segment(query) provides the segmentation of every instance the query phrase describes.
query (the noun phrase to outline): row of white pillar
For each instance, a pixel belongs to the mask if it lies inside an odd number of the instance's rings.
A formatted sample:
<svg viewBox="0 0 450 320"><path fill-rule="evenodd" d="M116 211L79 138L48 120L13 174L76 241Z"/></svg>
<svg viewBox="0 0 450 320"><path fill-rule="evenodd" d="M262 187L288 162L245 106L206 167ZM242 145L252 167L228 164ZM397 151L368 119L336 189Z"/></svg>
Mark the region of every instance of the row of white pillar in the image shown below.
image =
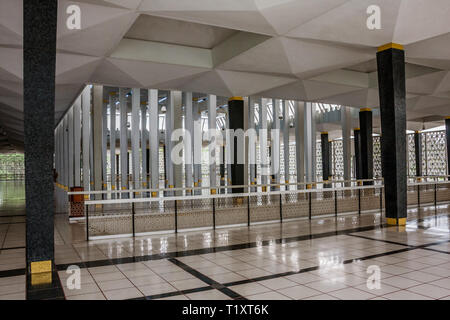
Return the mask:
<svg viewBox="0 0 450 320"><path fill-rule="evenodd" d="M57 180L58 184L67 190L74 186L83 186L85 191L106 189L109 181L113 190L117 188L116 147L117 137L120 144L120 159L120 188L129 189L128 160L128 100L131 100L131 155L133 184L134 188L159 188L159 113L158 90L148 89L147 101L141 101L141 88L128 89L120 88L118 92L111 92L106 102L103 97L103 86L93 85L85 88L55 129L55 168L59 175ZM271 164L261 161L261 169L268 173L271 166L280 167L280 141L279 132L283 132L285 181L289 183L289 106L293 105L296 154L297 182L315 181L315 151L316 145L315 110L313 103L251 97L245 100L245 107L248 112L246 129L254 129L261 134L259 138L261 159L268 159L267 151L268 143L267 131L271 136ZM185 113L184 127L190 134L192 140L184 139L184 147L186 188L202 186L201 157L202 143L194 143L202 140L201 116L198 103L194 101L191 92L169 91L167 98L165 137L165 170L166 176L165 187L170 188L179 188L183 186L182 165L173 163L170 156L175 143L171 141L171 134L174 130L182 128L183 104ZM344 157L344 177L347 181L350 177L350 117L347 107L342 107L342 122ZM210 137L209 187L214 190L217 186L215 154L216 146L215 137ZM256 184L256 142L248 144L247 156L251 164L248 176L249 184ZM208 125L209 129L216 129L216 120L217 98L213 95L207 95ZM110 127L109 146L111 179L107 182L107 109L109 105ZM275 170L273 174L261 174L261 183L265 185L271 183L280 184L279 170ZM272 104L273 120L270 128L268 128L268 104ZM116 115L118 107L120 118L119 138L116 133ZM230 164L230 150L228 142L225 146L225 156ZM259 107L259 122L255 124L255 107ZM149 146L149 159L147 160L147 141ZM149 116L149 125L147 130L147 112ZM149 172L147 172L147 161L149 162ZM229 164L227 172L232 172ZM131 92L131 99L126 98Z"/></svg>

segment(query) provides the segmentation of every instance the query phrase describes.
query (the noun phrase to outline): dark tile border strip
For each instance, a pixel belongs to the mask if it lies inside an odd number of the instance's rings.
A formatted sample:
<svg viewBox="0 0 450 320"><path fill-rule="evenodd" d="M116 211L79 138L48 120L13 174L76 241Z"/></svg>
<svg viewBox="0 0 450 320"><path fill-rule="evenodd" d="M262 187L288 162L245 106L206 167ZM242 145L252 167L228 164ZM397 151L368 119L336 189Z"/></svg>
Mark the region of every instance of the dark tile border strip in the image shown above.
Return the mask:
<svg viewBox="0 0 450 320"><path fill-rule="evenodd" d="M26 249L26 247L24 246L20 247L14 247L0 248L0 251L12 250L21 249Z"/></svg>
<svg viewBox="0 0 450 320"><path fill-rule="evenodd" d="M177 259L171 258L172 259L168 259L168 260L192 275L197 278L206 283L214 289L216 289L234 300L247 300L247 299L241 296L241 295L234 291L228 288L224 285L210 278Z"/></svg>
<svg viewBox="0 0 450 320"><path fill-rule="evenodd" d="M274 242L278 244L283 244L300 241L324 238L332 236L345 235L352 233L374 230L386 227L386 225L372 225L370 226L360 227L356 228L332 231L324 233L303 235L299 236L275 239L276 240L265 240L261 242L254 242L217 247L209 248L197 249L159 254L128 257L112 259L99 260L61 264L56 265L57 270L65 270L71 265L77 265L81 268L86 268L121 264L139 262L154 260L166 259L196 255L200 255L204 254L253 248L259 246L263 246L272 245Z"/></svg>
<svg viewBox="0 0 450 320"><path fill-rule="evenodd" d="M11 277L15 276L24 275L26 274L26 269L24 268L19 268L21 269L16 269L6 270L0 271L0 278Z"/></svg>

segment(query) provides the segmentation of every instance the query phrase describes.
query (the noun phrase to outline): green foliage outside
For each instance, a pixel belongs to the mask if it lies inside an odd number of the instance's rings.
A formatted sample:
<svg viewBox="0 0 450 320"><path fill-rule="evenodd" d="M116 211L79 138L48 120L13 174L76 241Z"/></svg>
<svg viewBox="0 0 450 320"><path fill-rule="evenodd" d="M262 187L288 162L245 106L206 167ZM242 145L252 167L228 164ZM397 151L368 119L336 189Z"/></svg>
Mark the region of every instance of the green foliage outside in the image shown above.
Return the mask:
<svg viewBox="0 0 450 320"><path fill-rule="evenodd" d="M23 154L16 153L16 154L13 153L9 154L0 154L0 180L12 180L23 179L25 171L24 158Z"/></svg>

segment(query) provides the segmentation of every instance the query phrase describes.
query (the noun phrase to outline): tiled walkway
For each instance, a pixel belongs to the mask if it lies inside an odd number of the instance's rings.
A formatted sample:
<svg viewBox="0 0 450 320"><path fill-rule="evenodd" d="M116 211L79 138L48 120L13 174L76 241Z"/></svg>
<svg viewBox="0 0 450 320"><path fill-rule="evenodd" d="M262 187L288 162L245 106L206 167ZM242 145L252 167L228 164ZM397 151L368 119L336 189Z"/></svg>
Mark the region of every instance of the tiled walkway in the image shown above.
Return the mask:
<svg viewBox="0 0 450 320"><path fill-rule="evenodd" d="M59 276L66 299L315 299L450 299L450 260L449 205L441 205L435 214L435 208L410 209L408 225L404 228L386 227L378 213L367 213L360 216L354 215L289 222L236 228L131 238L92 241L88 243L84 240L84 229L81 223L68 224L65 216L57 216L55 226L55 258ZM25 299L24 248L0 250L0 299ZM4 249L10 246L23 246L25 223L0 225L0 240ZM67 267L74 264L81 267L81 288L70 290L67 284ZM381 281L379 289L368 289L368 266L380 267Z"/></svg>

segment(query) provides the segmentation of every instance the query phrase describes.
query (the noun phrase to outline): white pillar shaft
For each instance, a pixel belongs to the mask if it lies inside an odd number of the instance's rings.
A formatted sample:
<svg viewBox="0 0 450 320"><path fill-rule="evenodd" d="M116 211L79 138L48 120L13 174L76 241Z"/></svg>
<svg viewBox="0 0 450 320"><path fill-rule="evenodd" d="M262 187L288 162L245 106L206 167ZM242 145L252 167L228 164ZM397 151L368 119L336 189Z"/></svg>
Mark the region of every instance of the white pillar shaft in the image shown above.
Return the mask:
<svg viewBox="0 0 450 320"><path fill-rule="evenodd" d="M300 102L294 101L295 119L295 135L296 141L295 139L296 149L296 161L297 179L297 183L301 183L304 182L305 171L304 154L305 156L304 149L304 102Z"/></svg>
<svg viewBox="0 0 450 320"><path fill-rule="evenodd" d="M315 111L315 105L308 101L305 105L304 121L305 131L305 156L306 178L307 182L314 182L316 179L316 146Z"/></svg>
<svg viewBox="0 0 450 320"><path fill-rule="evenodd" d="M83 186L85 191L90 191L90 106L91 102L90 101L91 97L90 92L90 87L86 86L82 93L82 136L83 174Z"/></svg>
<svg viewBox="0 0 450 320"><path fill-rule="evenodd" d="M104 101L102 97L103 102L102 105L102 165L103 185L103 189L107 189L108 184L107 169L107 122L107 111L109 107L109 101Z"/></svg>
<svg viewBox="0 0 450 320"><path fill-rule="evenodd" d="M273 179L272 183L279 184L280 182L279 176L280 164L280 121L279 116L280 112L280 100L276 99L272 99L272 105L273 117L271 135L271 162L272 168L271 172L273 176L274 181Z"/></svg>
<svg viewBox="0 0 450 320"><path fill-rule="evenodd" d="M147 143L148 139L147 122L147 103L143 103L145 104L141 104L141 155L141 159L142 163L141 164L142 171L141 177L142 183L141 183L143 188L147 188L148 187L148 183L147 162L148 162L147 157Z"/></svg>
<svg viewBox="0 0 450 320"><path fill-rule="evenodd" d="M69 111L67 115L68 121L68 187L69 189L74 186L74 133L73 112L73 106Z"/></svg>
<svg viewBox="0 0 450 320"><path fill-rule="evenodd" d="M249 175L250 177L250 184L255 184L257 183L256 178L256 140L254 141L249 141L249 150L248 155L249 159L250 171ZM248 127L250 131L256 130L255 129L255 102L259 106L261 106L261 98L250 98L249 101L249 116ZM255 133L255 139L256 137L256 131L254 131ZM254 191L256 190L251 190Z"/></svg>
<svg viewBox="0 0 450 320"><path fill-rule="evenodd" d="M192 92L186 92L184 96L185 98L184 107L185 105L185 134L183 139L184 143L184 152L185 166L186 184L186 188L192 188L193 184L193 152L192 148L193 128L193 115Z"/></svg>
<svg viewBox="0 0 450 320"><path fill-rule="evenodd" d="M132 162L133 182L134 180L133 188L136 189L140 188L140 167L139 144L139 125L140 121L139 117L140 105L140 89L136 88L132 88L132 102L131 125L131 136Z"/></svg>
<svg viewBox="0 0 450 320"><path fill-rule="evenodd" d="M120 163L121 185L121 189L128 189L128 138L127 119L127 115L128 109L127 102L126 93L125 89L120 88L119 92L120 110Z"/></svg>
<svg viewBox="0 0 450 320"><path fill-rule="evenodd" d="M99 85L94 85L93 88L93 137L94 175L94 191L102 190L102 186L103 178L102 180L103 172L102 164L103 132L103 87ZM96 195L95 199L101 199L101 195Z"/></svg>
<svg viewBox="0 0 450 320"><path fill-rule="evenodd" d="M170 91L171 99L171 103L172 111L171 109L172 121L172 129L171 133L176 130L181 130L183 125L182 120L183 113L182 110L182 91ZM183 163L174 163L170 155L168 160L172 167L172 185L176 188L183 188ZM170 154L172 154L174 147L180 143L181 137L179 140L171 142L170 147ZM178 191L174 193L180 197L183 192ZM184 149L182 152L184 153Z"/></svg>
<svg viewBox="0 0 450 320"><path fill-rule="evenodd" d="M284 150L283 148L284 154L284 172L285 180L284 182L288 184L290 181L290 172L289 159L290 155L289 148L289 131L290 127L289 122L289 101L283 100L282 103L284 115L283 113L283 138Z"/></svg>
<svg viewBox="0 0 450 320"><path fill-rule="evenodd" d="M215 188L217 183L216 182L217 177L216 176L216 138L215 134L216 128L216 116L217 100L215 95L208 95L208 126L210 135L209 136L209 165L210 187Z"/></svg>
<svg viewBox="0 0 450 320"><path fill-rule="evenodd" d="M67 113L64 119L64 169L64 186L67 187L69 186L69 144L68 123L68 118Z"/></svg>
<svg viewBox="0 0 450 320"><path fill-rule="evenodd" d="M342 132L343 154L344 176L344 180L351 180L351 145L350 136L351 126L350 111L348 107L342 106L341 109L341 116Z"/></svg>
<svg viewBox="0 0 450 320"><path fill-rule="evenodd" d="M116 180L117 182L116 173L116 102L114 98L113 99L113 94L110 94L109 98L110 104L110 152L111 184L111 189L114 190L116 189Z"/></svg>
<svg viewBox="0 0 450 320"><path fill-rule="evenodd" d="M159 189L159 117L158 94L158 90L152 89L148 91L149 107L149 140L150 162L151 189Z"/></svg>
<svg viewBox="0 0 450 320"><path fill-rule="evenodd" d="M267 100L263 98L260 108L260 123L259 128L260 128L259 132L260 146L260 162L261 170L260 174L261 178L261 184L263 185L267 184L267 177L269 169L268 157L267 152L267 140L268 136L267 127Z"/></svg>
<svg viewBox="0 0 450 320"><path fill-rule="evenodd" d="M201 126L201 115L199 109L199 105L197 101L193 105L193 119L194 123L193 126L193 144L194 176L194 187L202 187L202 171L201 167L202 159L202 150L203 138ZM202 193L199 189L194 192L197 195Z"/></svg>
<svg viewBox="0 0 450 320"><path fill-rule="evenodd" d="M73 107L74 137L74 185L79 187L81 184L81 168L80 170L81 163L81 159L80 155L81 151L81 95L76 100Z"/></svg>

